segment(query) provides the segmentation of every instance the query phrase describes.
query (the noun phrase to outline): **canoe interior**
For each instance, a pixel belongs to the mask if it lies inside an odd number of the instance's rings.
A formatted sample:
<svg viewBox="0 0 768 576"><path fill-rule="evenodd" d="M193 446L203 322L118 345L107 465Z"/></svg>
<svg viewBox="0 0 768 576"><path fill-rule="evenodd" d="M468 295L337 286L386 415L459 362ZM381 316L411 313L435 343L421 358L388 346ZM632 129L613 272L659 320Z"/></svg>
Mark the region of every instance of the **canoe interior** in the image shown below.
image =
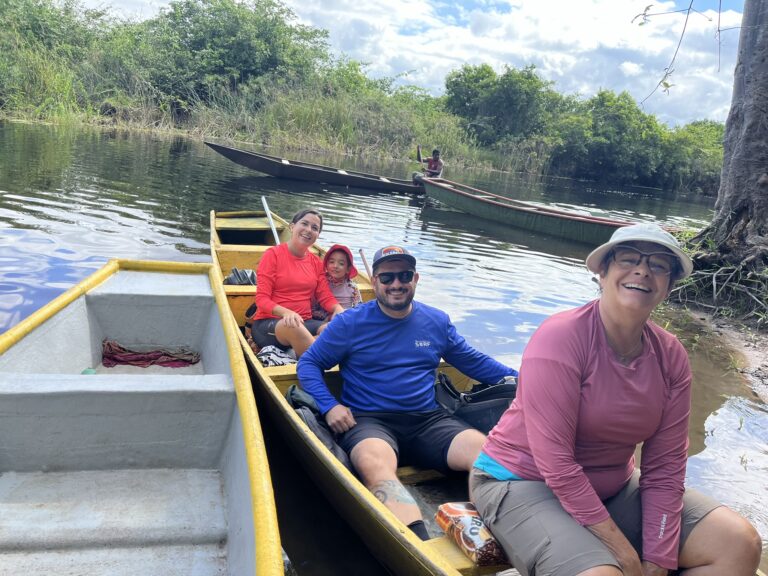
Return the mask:
<svg viewBox="0 0 768 576"><path fill-rule="evenodd" d="M220 270L222 277L228 276L233 268L256 271L259 262L265 251L275 245L275 239L265 211L218 212L212 211L210 216L211 228L211 252L214 265ZM240 328L245 324L245 311L254 302L257 286L225 285L224 289L233 314ZM359 256L355 255L357 268L361 273L355 279L364 301L373 299L373 290ZM290 238L289 222L272 213L273 222L281 243L287 242ZM322 259L326 250L316 245L311 250Z"/></svg>
<svg viewBox="0 0 768 576"><path fill-rule="evenodd" d="M197 576L256 573L254 520L242 422L236 399L229 348L206 268L202 273L186 274L120 270L67 305L6 348L0 356L0 510L0 554L3 573L66 574L184 574ZM184 368L105 367L100 363L103 339L112 339L127 347L141 350L187 347L202 354L199 364Z"/></svg>

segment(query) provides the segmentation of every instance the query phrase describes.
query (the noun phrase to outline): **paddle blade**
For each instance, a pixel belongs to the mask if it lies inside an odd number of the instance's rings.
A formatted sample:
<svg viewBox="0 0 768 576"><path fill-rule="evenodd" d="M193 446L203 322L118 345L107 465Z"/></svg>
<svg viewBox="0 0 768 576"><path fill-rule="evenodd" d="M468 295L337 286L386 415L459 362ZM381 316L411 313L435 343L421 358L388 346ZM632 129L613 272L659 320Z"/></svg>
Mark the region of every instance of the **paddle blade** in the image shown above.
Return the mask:
<svg viewBox="0 0 768 576"><path fill-rule="evenodd" d="M420 145L417 145L417 160L420 164L422 162L422 158Z"/></svg>

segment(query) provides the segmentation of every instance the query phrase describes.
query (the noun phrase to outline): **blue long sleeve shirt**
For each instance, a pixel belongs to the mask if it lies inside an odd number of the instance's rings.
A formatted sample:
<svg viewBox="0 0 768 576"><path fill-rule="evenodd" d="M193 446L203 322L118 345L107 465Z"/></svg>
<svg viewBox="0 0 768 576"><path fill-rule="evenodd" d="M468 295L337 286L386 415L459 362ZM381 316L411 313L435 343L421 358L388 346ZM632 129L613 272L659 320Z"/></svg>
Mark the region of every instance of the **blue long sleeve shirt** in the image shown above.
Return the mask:
<svg viewBox="0 0 768 576"><path fill-rule="evenodd" d="M436 370L442 357L469 377L482 382L495 382L508 375L516 376L517 372L469 346L463 337L459 335L447 314L433 307L414 301L411 313L403 319L391 318L381 311L376 301L371 301L336 316L307 351L300 358L297 371L301 386L314 397L323 415L339 403L328 389L323 379L323 371L339 364L343 381L341 403L358 412L383 411L421 412L435 409L437 405L434 394Z"/></svg>

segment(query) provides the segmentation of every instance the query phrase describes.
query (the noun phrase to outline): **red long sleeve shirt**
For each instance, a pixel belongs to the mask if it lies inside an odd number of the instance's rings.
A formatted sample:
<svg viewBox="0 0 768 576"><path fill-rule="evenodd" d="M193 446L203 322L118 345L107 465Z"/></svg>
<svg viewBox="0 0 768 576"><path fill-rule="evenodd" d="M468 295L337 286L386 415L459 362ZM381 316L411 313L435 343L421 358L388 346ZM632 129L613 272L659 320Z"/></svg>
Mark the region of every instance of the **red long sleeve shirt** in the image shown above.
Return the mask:
<svg viewBox="0 0 768 576"><path fill-rule="evenodd" d="M309 252L300 258L293 255L286 244L281 244L267 250L260 261L257 270L257 291L255 297L257 311L254 319L258 320L278 317L272 312L276 305L280 305L297 313L305 320L312 318L311 303L313 295L325 310L331 312L338 303L331 292L325 277L322 261L315 255Z"/></svg>

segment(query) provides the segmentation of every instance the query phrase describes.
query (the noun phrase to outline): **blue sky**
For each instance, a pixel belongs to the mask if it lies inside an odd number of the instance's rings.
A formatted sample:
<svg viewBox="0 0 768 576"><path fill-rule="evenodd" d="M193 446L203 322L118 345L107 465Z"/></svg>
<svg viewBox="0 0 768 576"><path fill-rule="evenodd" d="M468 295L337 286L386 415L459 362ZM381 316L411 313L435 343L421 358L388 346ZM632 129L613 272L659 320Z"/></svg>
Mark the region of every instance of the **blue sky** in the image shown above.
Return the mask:
<svg viewBox="0 0 768 576"><path fill-rule="evenodd" d="M688 21L685 37L670 79L673 85L668 93L654 90L674 54L684 23L683 13L654 16L641 27L633 18L644 11L650 0L374 0L282 0L297 15L297 22L328 30L331 50L367 64L366 70L372 77L400 77L400 82L421 86L437 96L443 92L446 74L466 64L488 63L500 72L506 65L519 68L531 64L562 93L590 97L598 90L628 91L638 102L644 100L643 109L672 126L703 118L724 121L729 110L743 0L693 0L696 11ZM112 7L127 16L142 18L152 17L169 2L165 0L84 0L87 6ZM662 13L689 7L688 1L652 3L649 13ZM720 20L721 34L717 35L717 8L722 5Z"/></svg>

